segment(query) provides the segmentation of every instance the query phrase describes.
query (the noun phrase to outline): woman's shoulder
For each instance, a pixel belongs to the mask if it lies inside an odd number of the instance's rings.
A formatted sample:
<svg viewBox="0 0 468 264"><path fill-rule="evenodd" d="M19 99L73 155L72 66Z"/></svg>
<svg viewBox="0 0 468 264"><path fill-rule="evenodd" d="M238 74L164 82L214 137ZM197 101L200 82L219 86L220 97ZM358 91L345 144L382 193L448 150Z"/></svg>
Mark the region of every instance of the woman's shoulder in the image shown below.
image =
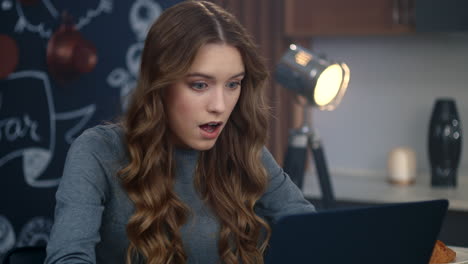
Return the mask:
<svg viewBox="0 0 468 264"><path fill-rule="evenodd" d="M101 153L105 149L111 150L111 151L120 156L124 151L124 135L122 126L118 124L102 124L104 125L99 125L89 128L82 132L82 134L76 138L73 144L76 147L82 148L86 148L91 151L95 151Z"/></svg>
<svg viewBox="0 0 468 264"><path fill-rule="evenodd" d="M274 167L278 166L278 165L275 159L271 153L265 145L262 149L261 157L262 159L263 164L268 168L269 167Z"/></svg>
<svg viewBox="0 0 468 264"><path fill-rule="evenodd" d="M87 129L82 132L82 133L77 139L83 140L94 141L98 140L101 141L103 140L111 142L117 142L122 140L123 136L123 128L118 124L104 124L100 125L97 125L93 127Z"/></svg>

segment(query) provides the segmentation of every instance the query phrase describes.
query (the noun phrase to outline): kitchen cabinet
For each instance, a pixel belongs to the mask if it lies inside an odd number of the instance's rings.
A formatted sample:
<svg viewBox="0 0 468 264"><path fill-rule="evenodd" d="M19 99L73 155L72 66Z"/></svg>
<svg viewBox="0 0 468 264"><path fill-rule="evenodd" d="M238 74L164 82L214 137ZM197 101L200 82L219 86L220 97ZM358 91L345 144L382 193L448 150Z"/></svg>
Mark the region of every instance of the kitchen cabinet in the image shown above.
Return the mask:
<svg viewBox="0 0 468 264"><path fill-rule="evenodd" d="M414 31L413 21L414 17L413 4L415 0L285 0L284 4L285 32L288 37L306 37L319 35L376 34L396 34L412 32Z"/></svg>
<svg viewBox="0 0 468 264"><path fill-rule="evenodd" d="M468 30L468 1L464 0L284 0L284 29L287 36L295 38L323 35L374 35L399 34L423 32L456 32Z"/></svg>

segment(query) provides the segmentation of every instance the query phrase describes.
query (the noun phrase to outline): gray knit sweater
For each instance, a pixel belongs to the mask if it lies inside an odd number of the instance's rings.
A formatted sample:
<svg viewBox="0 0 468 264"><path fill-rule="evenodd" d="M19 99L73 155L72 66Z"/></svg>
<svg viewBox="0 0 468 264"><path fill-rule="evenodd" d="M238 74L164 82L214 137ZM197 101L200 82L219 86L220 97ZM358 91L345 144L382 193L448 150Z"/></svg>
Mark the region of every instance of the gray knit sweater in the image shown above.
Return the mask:
<svg viewBox="0 0 468 264"><path fill-rule="evenodd" d="M47 249L47 258L45 263L124 263L128 240L125 229L129 218L134 213L134 206L116 178L116 173L128 163L127 153L123 141L123 131L118 125L107 125L92 128L87 130L73 142L68 154L62 179L56 195L55 219ZM175 191L181 200L190 207L192 213L187 222L181 229L184 249L188 257L188 264L201 264L218 263L219 259L217 248L219 225L217 219L195 191L193 185L194 169L198 159L198 151L177 149L175 152L176 170ZM304 199L300 191L277 164L265 147L262 159L269 176L268 188L256 206L256 214L273 221L285 215L315 211L314 207Z"/></svg>

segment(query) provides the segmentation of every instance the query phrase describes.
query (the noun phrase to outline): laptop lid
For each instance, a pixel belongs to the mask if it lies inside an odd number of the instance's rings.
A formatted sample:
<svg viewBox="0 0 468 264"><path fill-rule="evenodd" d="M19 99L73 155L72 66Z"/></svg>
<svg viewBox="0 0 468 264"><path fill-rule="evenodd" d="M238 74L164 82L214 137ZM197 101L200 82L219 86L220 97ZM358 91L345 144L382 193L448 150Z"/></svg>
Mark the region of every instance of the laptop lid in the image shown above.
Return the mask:
<svg viewBox="0 0 468 264"><path fill-rule="evenodd" d="M307 214L288 216L279 220L277 224L272 226L272 236L265 260L266 264L306 263L321 264L346 264L350 263L367 264L428 264L448 206L448 200L433 200L429 201L391 204L379 206L345 209L339 209Z"/></svg>

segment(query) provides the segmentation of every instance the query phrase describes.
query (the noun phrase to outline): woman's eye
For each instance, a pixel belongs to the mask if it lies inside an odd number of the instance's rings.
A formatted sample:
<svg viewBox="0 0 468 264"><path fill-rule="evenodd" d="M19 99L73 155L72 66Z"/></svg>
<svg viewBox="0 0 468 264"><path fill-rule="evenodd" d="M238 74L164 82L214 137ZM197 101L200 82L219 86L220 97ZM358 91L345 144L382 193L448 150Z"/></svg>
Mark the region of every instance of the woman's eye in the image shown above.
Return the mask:
<svg viewBox="0 0 468 264"><path fill-rule="evenodd" d="M196 90L201 90L207 87L207 84L206 83L198 82L193 82L195 83L191 83L190 86L192 88Z"/></svg>
<svg viewBox="0 0 468 264"><path fill-rule="evenodd" d="M240 86L242 84L238 81L234 81L236 82L229 82L227 85L228 88L234 89Z"/></svg>

